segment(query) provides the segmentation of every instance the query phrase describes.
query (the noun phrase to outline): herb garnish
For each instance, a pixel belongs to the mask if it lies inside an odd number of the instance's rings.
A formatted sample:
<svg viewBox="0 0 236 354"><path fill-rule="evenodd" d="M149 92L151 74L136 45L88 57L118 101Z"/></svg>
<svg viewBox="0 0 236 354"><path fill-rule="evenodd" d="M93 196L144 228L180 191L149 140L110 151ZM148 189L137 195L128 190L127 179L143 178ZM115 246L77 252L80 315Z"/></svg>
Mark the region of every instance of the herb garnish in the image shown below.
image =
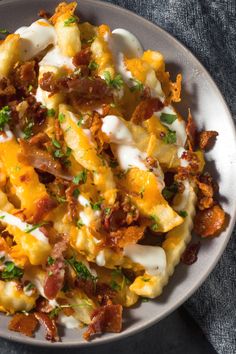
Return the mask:
<svg viewBox="0 0 236 354"><path fill-rule="evenodd" d="M11 112L9 106L4 106L0 111L0 130L1 132L4 128L5 124L7 124L9 121L11 117Z"/></svg>
<svg viewBox="0 0 236 354"><path fill-rule="evenodd" d="M4 29L0 29L0 34L9 34L10 32L8 30Z"/></svg>
<svg viewBox="0 0 236 354"><path fill-rule="evenodd" d="M65 121L65 115L62 113L60 113L58 117L59 122L62 123Z"/></svg>
<svg viewBox="0 0 236 354"><path fill-rule="evenodd" d="M84 227L84 224L82 220L80 218L77 222L77 227L80 229L83 225Z"/></svg>
<svg viewBox="0 0 236 354"><path fill-rule="evenodd" d="M77 199L80 194L80 190L77 188L73 191L72 195L73 193L73 197Z"/></svg>
<svg viewBox="0 0 236 354"><path fill-rule="evenodd" d="M1 275L0 277L5 280L7 280L20 279L23 275L23 269L20 268L16 266L13 262L9 261L6 261L4 265L5 267L3 271L2 270Z"/></svg>
<svg viewBox="0 0 236 354"><path fill-rule="evenodd" d="M24 230L26 233L30 233L35 230L48 223L49 222L44 221L43 222L33 225L27 225L26 229Z"/></svg>
<svg viewBox="0 0 236 354"><path fill-rule="evenodd" d="M72 24L77 22L77 19L75 17L71 16L71 17L64 21L64 26L66 26L66 27L71 25Z"/></svg>
<svg viewBox="0 0 236 354"><path fill-rule="evenodd" d="M47 260L48 265L50 265L54 264L55 260L55 259L50 256L49 256Z"/></svg>
<svg viewBox="0 0 236 354"><path fill-rule="evenodd" d="M130 89L131 93L132 92L142 91L144 87L141 81L140 81L136 79L131 79L134 84Z"/></svg>
<svg viewBox="0 0 236 354"><path fill-rule="evenodd" d="M155 232L157 232L159 228L159 227L158 223L159 224L157 216L153 215L152 214L151 219L153 222L153 223L150 228Z"/></svg>
<svg viewBox="0 0 236 354"><path fill-rule="evenodd" d="M172 124L177 118L177 115L173 114L163 113L162 112L160 118L161 122L168 124Z"/></svg>
<svg viewBox="0 0 236 354"><path fill-rule="evenodd" d="M95 281L97 278L92 275L88 269L83 263L76 260L75 257L73 257L67 260L67 261L74 270L79 278L81 278L85 280L90 280Z"/></svg>
<svg viewBox="0 0 236 354"><path fill-rule="evenodd" d="M33 123L33 121L29 121L24 128L23 132L24 134L24 139L26 139L26 140L30 138L33 134L34 121Z"/></svg>
<svg viewBox="0 0 236 354"><path fill-rule="evenodd" d="M47 116L50 117L54 117L56 113L55 109L51 108L52 109L47 109Z"/></svg>
<svg viewBox="0 0 236 354"><path fill-rule="evenodd" d="M78 174L78 175L74 177L72 182L75 184L80 184L82 181L82 183L86 183L87 179L87 172L88 171L84 170L82 171Z"/></svg>
<svg viewBox="0 0 236 354"><path fill-rule="evenodd" d="M120 74L116 75L113 80L111 77L111 75L109 71L105 71L103 75L104 75L104 78L108 86L109 86L115 89L120 89L123 85L124 83L122 78Z"/></svg>
<svg viewBox="0 0 236 354"><path fill-rule="evenodd" d="M182 210L178 212L180 216L184 218L188 216L188 213L184 210Z"/></svg>
<svg viewBox="0 0 236 354"><path fill-rule="evenodd" d="M163 197L167 200L170 201L173 197L178 191L178 187L177 183L174 182L173 184L167 187L164 187L163 191L162 192Z"/></svg>
<svg viewBox="0 0 236 354"><path fill-rule="evenodd" d="M99 66L95 61L91 61L88 66L88 68L92 71L96 70L96 68L97 70Z"/></svg>
<svg viewBox="0 0 236 354"><path fill-rule="evenodd" d="M176 131L168 130L168 131L163 138L163 141L167 144L172 144L176 143Z"/></svg>
<svg viewBox="0 0 236 354"><path fill-rule="evenodd" d="M112 280L110 284L110 285L113 290L117 291L121 290L121 286L114 280Z"/></svg>

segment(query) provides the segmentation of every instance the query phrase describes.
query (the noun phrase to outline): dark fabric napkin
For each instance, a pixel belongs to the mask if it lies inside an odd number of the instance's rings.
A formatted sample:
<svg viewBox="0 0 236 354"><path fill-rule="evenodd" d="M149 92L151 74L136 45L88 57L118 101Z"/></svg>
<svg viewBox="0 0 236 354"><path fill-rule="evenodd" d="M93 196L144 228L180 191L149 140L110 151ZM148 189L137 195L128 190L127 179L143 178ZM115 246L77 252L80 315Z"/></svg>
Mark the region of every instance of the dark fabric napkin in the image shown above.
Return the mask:
<svg viewBox="0 0 236 354"><path fill-rule="evenodd" d="M165 29L188 47L210 72L224 96L236 121L236 0L143 0L111 0L111 2L133 11ZM204 284L187 302L185 306L201 327L207 337L219 354L236 354L236 229L228 246L216 268Z"/></svg>

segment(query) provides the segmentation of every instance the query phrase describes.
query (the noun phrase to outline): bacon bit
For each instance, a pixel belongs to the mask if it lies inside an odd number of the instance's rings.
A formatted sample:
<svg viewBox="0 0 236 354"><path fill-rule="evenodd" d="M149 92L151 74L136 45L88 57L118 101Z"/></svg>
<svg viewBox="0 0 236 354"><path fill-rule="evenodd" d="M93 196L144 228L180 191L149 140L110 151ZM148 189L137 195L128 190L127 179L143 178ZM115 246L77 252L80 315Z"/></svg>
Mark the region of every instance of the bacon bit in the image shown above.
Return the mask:
<svg viewBox="0 0 236 354"><path fill-rule="evenodd" d="M16 90L14 86L13 86L8 78L4 77L3 76L0 80L0 96L11 96L15 94Z"/></svg>
<svg viewBox="0 0 236 354"><path fill-rule="evenodd" d="M39 312L48 313L52 311L53 310L53 306L51 305L50 304L48 300L47 299L40 296L36 301L36 311Z"/></svg>
<svg viewBox="0 0 236 354"><path fill-rule="evenodd" d="M152 116L154 112L160 111L164 106L162 102L157 98L148 98L143 100L137 105L137 106L131 117L131 122L135 124L140 124L144 121L148 119Z"/></svg>
<svg viewBox="0 0 236 354"><path fill-rule="evenodd" d="M30 143L25 141L25 140L20 139L21 152L18 156L19 161L38 169L44 172L47 172L57 177L65 179L70 181L73 178L69 175L64 173L62 170L61 163L60 165L59 161L55 160L49 152L38 147L34 145L30 145Z"/></svg>
<svg viewBox="0 0 236 354"><path fill-rule="evenodd" d="M155 168L157 167L157 160L150 156L146 158L146 162L150 167Z"/></svg>
<svg viewBox="0 0 236 354"><path fill-rule="evenodd" d="M115 305L111 304L112 305L106 305L99 308L94 311L91 317L92 321L87 330L84 334L83 336L85 340L90 340L90 337L95 334L100 334L106 332L110 332L117 333L121 331L122 327L122 306L119 304Z"/></svg>
<svg viewBox="0 0 236 354"><path fill-rule="evenodd" d="M47 267L48 274L45 279L44 288L44 292L47 298L50 299L54 299L63 286L64 282L65 272L65 263L64 259L63 254L66 250L68 245L68 239L67 235L63 234L61 236L61 240L54 245L51 256L52 256L53 260L53 264Z"/></svg>
<svg viewBox="0 0 236 354"><path fill-rule="evenodd" d="M38 16L47 20L51 17L51 14L44 9L42 9L38 12Z"/></svg>
<svg viewBox="0 0 236 354"><path fill-rule="evenodd" d="M194 243L187 246L186 250L184 252L181 257L181 262L187 265L191 265L197 261L198 257L197 257L200 247L200 242L196 243Z"/></svg>
<svg viewBox="0 0 236 354"><path fill-rule="evenodd" d="M209 147L213 141L213 139L217 137L218 136L218 132L214 131L201 131L199 135L199 147L204 150L208 148L210 148Z"/></svg>
<svg viewBox="0 0 236 354"><path fill-rule="evenodd" d="M38 320L35 318L34 314L29 314L27 315L22 313L18 313L14 315L10 322L8 326L8 329L12 331L19 332L27 336L32 337L36 329L38 324Z"/></svg>
<svg viewBox="0 0 236 354"><path fill-rule="evenodd" d="M90 62L92 53L89 47L83 49L79 52L73 57L72 62L76 67L78 67L82 65L88 66Z"/></svg>
<svg viewBox="0 0 236 354"><path fill-rule="evenodd" d="M112 300L117 294L117 292L111 288L108 284L97 282L96 285L96 294L95 294L98 300L99 304L103 306L109 304Z"/></svg>
<svg viewBox="0 0 236 354"><path fill-rule="evenodd" d="M196 136L197 130L195 122L192 117L190 109L189 108L188 115L187 124L186 126L187 142L189 150L192 151L194 150L196 141Z"/></svg>
<svg viewBox="0 0 236 354"><path fill-rule="evenodd" d="M35 86L37 77L36 72L36 65L35 61L28 61L18 66L14 72L14 82L16 82L18 88L22 88L28 91L29 85Z"/></svg>
<svg viewBox="0 0 236 354"><path fill-rule="evenodd" d="M47 134L43 132L39 132L39 133L30 138L28 141L30 145L36 145L41 146L46 143L50 141L50 140Z"/></svg>
<svg viewBox="0 0 236 354"><path fill-rule="evenodd" d="M102 120L100 115L96 112L95 111L92 117L92 121L90 129L91 133L93 137L96 141L99 147L98 153L101 150L105 142L107 142L107 140L106 136L102 131L101 129L102 125Z"/></svg>
<svg viewBox="0 0 236 354"><path fill-rule="evenodd" d="M84 291L84 292L88 297L92 297L95 296L96 292L96 283L92 280L90 279L76 278L75 282L75 286L80 289Z"/></svg>
<svg viewBox="0 0 236 354"><path fill-rule="evenodd" d="M56 202L48 196L45 196L37 201L36 204L36 210L32 221L33 223L37 223L40 222L46 214L51 210L57 206Z"/></svg>
<svg viewBox="0 0 236 354"><path fill-rule="evenodd" d="M224 227L225 221L225 213L223 209L218 205L216 205L204 210L198 210L194 220L194 230L199 236L204 237L216 236L219 232Z"/></svg>
<svg viewBox="0 0 236 354"><path fill-rule="evenodd" d="M122 248L129 244L134 244L138 242L143 236L144 235L145 227L143 226L130 226L126 228L122 228L114 232L111 232L106 241L106 244L109 244L110 246L114 246Z"/></svg>
<svg viewBox="0 0 236 354"><path fill-rule="evenodd" d="M199 189L198 194L198 208L201 210L207 209L213 206L214 202L213 198L214 196L214 192L218 190L217 185L215 185L211 176L207 173L205 173L197 179L196 180Z"/></svg>
<svg viewBox="0 0 236 354"><path fill-rule="evenodd" d="M44 327L46 331L46 335L45 336L46 340L49 340L53 342L59 341L59 338L57 329L55 321L48 316L47 314L38 312L35 312L34 314L36 318Z"/></svg>
<svg viewBox="0 0 236 354"><path fill-rule="evenodd" d="M58 119L57 119L55 120L54 121L54 125L55 137L57 141L62 142L63 142L64 138L63 137L63 132L61 128L60 123Z"/></svg>
<svg viewBox="0 0 236 354"><path fill-rule="evenodd" d="M73 184L72 184L66 189L65 193L68 204L67 206L69 214L71 221L76 221L78 218L78 202L77 198L74 197L74 192L78 187L77 185Z"/></svg>
<svg viewBox="0 0 236 354"><path fill-rule="evenodd" d="M178 74L176 78L176 82L170 82L170 101L175 102L180 102L181 100L181 91L182 75L180 74Z"/></svg>

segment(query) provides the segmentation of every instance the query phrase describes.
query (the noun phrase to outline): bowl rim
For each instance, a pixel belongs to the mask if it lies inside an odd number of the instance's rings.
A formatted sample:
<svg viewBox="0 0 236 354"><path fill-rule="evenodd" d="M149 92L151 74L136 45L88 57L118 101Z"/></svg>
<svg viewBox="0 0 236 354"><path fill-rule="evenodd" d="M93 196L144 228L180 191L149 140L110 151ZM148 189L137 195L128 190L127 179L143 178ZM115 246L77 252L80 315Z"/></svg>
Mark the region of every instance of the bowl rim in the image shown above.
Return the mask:
<svg viewBox="0 0 236 354"><path fill-rule="evenodd" d="M184 303L190 296L194 294L212 272L222 255L231 237L236 221L236 203L235 203L232 216L230 214L230 224L227 228L227 233L221 246L221 248L208 270L195 285L190 288L183 296L164 313L157 318L153 318L142 324L137 325L137 327L131 329L127 328L125 331L115 334L111 337L102 337L90 342L73 342L69 343L63 342L56 342L52 343L47 341L43 341L36 338L21 337L17 337L13 334L9 335L6 333L0 333L0 338L19 343L24 344L41 347L51 347L58 348L73 347L71 348L79 347L83 348L88 347L109 344L123 339L129 336L133 336L157 323L161 320L169 315ZM217 96L223 107L228 118L227 124L231 125L235 140L236 142L236 127L231 112L221 91L209 72L195 55L182 43L159 25L155 24L141 16L130 10L114 4L100 0L77 0L76 3L85 2L91 5L94 5L109 8L120 12L120 14L127 14L134 18L138 21L142 21L146 26L153 30L157 30L165 36L176 43L200 68L212 86ZM22 0L0 0L0 6L13 4L17 2L19 3ZM24 3L32 4L32 0L24 0ZM51 2L59 3L59 0L49 0L49 4ZM36 1L40 4L40 0Z"/></svg>

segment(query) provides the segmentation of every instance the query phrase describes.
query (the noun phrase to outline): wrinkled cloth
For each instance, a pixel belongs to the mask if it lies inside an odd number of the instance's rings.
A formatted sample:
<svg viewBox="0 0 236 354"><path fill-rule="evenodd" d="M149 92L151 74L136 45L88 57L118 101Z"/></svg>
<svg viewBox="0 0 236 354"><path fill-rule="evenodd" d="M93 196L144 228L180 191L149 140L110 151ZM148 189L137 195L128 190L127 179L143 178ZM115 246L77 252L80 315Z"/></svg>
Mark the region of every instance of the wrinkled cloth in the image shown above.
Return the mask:
<svg viewBox="0 0 236 354"><path fill-rule="evenodd" d="M145 1L137 0L111 0L110 2L131 10L160 26L186 45L208 70L219 87L227 102L236 122L236 0L149 0ZM236 229L235 229L227 248L217 266L205 283L200 288L187 302L185 306L200 326L208 339L219 354L236 354Z"/></svg>

